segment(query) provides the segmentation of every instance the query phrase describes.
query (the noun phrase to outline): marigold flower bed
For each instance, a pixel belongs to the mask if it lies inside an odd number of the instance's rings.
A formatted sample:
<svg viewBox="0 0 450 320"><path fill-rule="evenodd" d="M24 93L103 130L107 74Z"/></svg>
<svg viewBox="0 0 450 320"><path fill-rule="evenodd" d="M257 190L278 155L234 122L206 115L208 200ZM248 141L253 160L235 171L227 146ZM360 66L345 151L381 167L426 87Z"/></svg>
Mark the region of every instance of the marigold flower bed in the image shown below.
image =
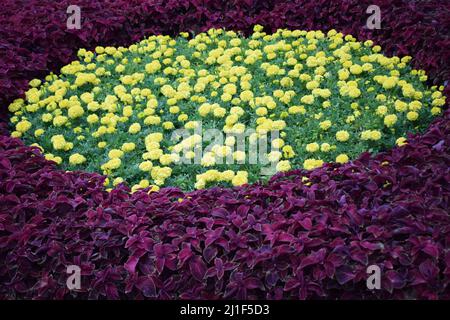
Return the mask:
<svg viewBox="0 0 450 320"><path fill-rule="evenodd" d="M344 298L449 299L448 288L450 270L449 239L449 197L450 193L449 116L448 110L421 135L407 136L408 144L374 156L364 154L357 160L341 165L329 164L311 171L293 171L274 178L266 187L258 184L235 188L211 188L186 194L177 189L165 188L149 194L139 191L132 194L124 185L108 194L103 185L104 178L96 174L59 171L53 163L45 160L38 149L25 146L18 139L0 136L0 297L5 299L24 298L244 298ZM374 1L257 1L212 1L201 7L194 1L153 2L149 5L127 1L104 2L80 1L85 8L89 23L79 32L66 32L64 22L66 3L50 1L29 2L29 7L7 0L1 18L2 62L6 62L0 73L1 100L9 102L25 89L29 80L43 76L69 62L80 47L93 48L97 45L128 45L151 33L175 34L187 30L199 31L222 26L247 31L255 24L262 23L272 31L280 27L328 30L332 28L351 33L361 39L371 38L383 46L385 52L413 56L414 67L426 69L432 81L441 85L448 77L448 12L443 2L377 1L383 12L383 30L371 31L363 29L365 8ZM69 292L66 287L66 265L80 264L85 275L82 292ZM382 290L368 292L365 286L365 267L373 262L381 266L383 277ZM290 251L295 245L297 249L294 255ZM1 105L6 110L8 102Z"/></svg>

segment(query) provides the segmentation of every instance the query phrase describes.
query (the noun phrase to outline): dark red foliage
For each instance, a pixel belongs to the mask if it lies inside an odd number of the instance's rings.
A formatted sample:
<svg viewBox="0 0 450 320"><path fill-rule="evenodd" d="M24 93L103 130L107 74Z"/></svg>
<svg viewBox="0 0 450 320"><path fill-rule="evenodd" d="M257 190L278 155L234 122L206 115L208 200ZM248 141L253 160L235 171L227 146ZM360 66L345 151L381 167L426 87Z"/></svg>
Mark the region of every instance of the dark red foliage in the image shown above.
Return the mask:
<svg viewBox="0 0 450 320"><path fill-rule="evenodd" d="M5 137L0 138L0 298L184 298L188 299L205 298L270 299L343 298L449 299L450 246L450 217L448 212L450 191L450 129L448 112L445 118L435 123L425 135L412 137L408 145L374 157L364 154L355 162L344 165L329 164L311 172L297 171L276 176L268 185L254 185L231 189L214 188L186 194L175 188L167 188L158 193L138 192L131 195L123 185L110 193L104 192L102 176L78 172L66 173L56 169L33 148L23 146L19 140ZM70 293L66 287L66 267L73 264L82 268L82 290ZM366 289L367 267L374 263L382 269L382 290L372 291ZM307 176L312 184L306 185L301 182L301 176Z"/></svg>
<svg viewBox="0 0 450 320"><path fill-rule="evenodd" d="M449 214L450 178L450 110L424 134L409 137L409 145L374 156L365 153L357 160L345 165L328 164L311 172L295 171L274 177L268 185L254 185L231 189L214 188L186 194L175 188L167 188L149 195L144 192L130 194L124 185L109 193L102 187L103 179L100 175L58 170L34 148L24 146L20 140L0 136L0 299L127 298L242 299L246 298L291 299L319 298L360 299L450 299L450 218ZM4 103L17 95L31 78L44 75L69 61L79 47L91 47L97 44L127 44L151 33L172 33L189 30L198 31L214 26L225 26L247 32L255 22L274 28L281 27L315 29L333 28L377 41L390 53L413 55L416 65L429 71L433 82L449 79L448 7L441 1L219 1L77 1L84 13L83 28L77 32L65 30L65 11L68 1L8 1L3 1L0 22L0 100ZM365 9L375 2L382 7L383 29L375 32L364 29ZM369 291L366 286L366 268L373 264L380 266L382 273L382 290ZM66 286L67 265L79 265L82 271L82 289L70 292ZM308 176L311 185L302 182L302 176Z"/></svg>
<svg viewBox="0 0 450 320"><path fill-rule="evenodd" d="M73 59L78 48L92 48L97 44L121 45L130 44L152 33L176 34L181 31L200 32L212 27L224 27L248 33L254 24L261 24L273 31L281 27L325 30L333 28L346 33L350 33L361 39L371 39L382 45L386 54L412 55L416 66L427 70L438 84L450 79L450 37L450 9L447 1L435 0L422 1L400 0L320 0L314 1L296 0L132 0L99 1L95 0L3 0L0 15L0 104L2 108L26 89L28 81L35 77L42 77L50 71L56 71ZM381 6L382 30L369 31L365 26L368 16L366 12L367 6L375 4ZM81 30L68 30L66 26L67 16L66 10L69 5L77 5L81 7L82 26Z"/></svg>

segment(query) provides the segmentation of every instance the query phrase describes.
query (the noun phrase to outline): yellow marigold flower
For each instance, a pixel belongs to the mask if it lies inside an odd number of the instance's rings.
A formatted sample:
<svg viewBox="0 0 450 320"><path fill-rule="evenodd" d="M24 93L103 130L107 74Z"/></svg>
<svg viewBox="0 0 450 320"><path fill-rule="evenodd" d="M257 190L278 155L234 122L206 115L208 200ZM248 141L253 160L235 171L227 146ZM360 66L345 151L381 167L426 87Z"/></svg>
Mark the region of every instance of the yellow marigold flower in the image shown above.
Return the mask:
<svg viewBox="0 0 450 320"><path fill-rule="evenodd" d="M95 49L95 50L97 54L101 54L105 52L105 48L101 46L97 46Z"/></svg>
<svg viewBox="0 0 450 320"><path fill-rule="evenodd" d="M353 87L350 87L348 91L348 95L353 98L356 98L360 96L361 95L361 91L357 88L352 86Z"/></svg>
<svg viewBox="0 0 450 320"><path fill-rule="evenodd" d="M268 155L267 153L267 157L270 162L276 162L280 160L282 156L282 153L278 151L271 151Z"/></svg>
<svg viewBox="0 0 450 320"><path fill-rule="evenodd" d="M280 148L284 146L284 141L282 139L278 138L273 140L272 141L272 147L275 148L279 149Z"/></svg>
<svg viewBox="0 0 450 320"><path fill-rule="evenodd" d="M320 147L320 150L323 152L328 152L332 149L331 148L330 144L326 143L322 143Z"/></svg>
<svg viewBox="0 0 450 320"><path fill-rule="evenodd" d="M60 164L62 163L62 158L58 156L54 156L54 155L50 153L45 155L45 158L50 161L54 161L55 163Z"/></svg>
<svg viewBox="0 0 450 320"><path fill-rule="evenodd" d="M315 168L319 167L323 165L323 161L319 159L306 159L303 164L303 167L307 170L311 170Z"/></svg>
<svg viewBox="0 0 450 320"><path fill-rule="evenodd" d="M391 114L384 117L384 124L388 127L392 127L397 121L397 116L395 114Z"/></svg>
<svg viewBox="0 0 450 320"><path fill-rule="evenodd" d="M312 90L319 87L319 83L318 82L313 80L313 81L308 82L306 83L306 87L308 90Z"/></svg>
<svg viewBox="0 0 450 320"><path fill-rule="evenodd" d="M282 149L283 153L283 156L286 158L293 158L295 155L295 153L293 149L290 145L285 145L285 147L284 145Z"/></svg>
<svg viewBox="0 0 450 320"><path fill-rule="evenodd" d="M21 120L23 121L18 122L15 127L17 131L23 133L27 131L32 127L31 122L30 122L26 120Z"/></svg>
<svg viewBox="0 0 450 320"><path fill-rule="evenodd" d="M358 75L362 73L363 71L362 67L360 65L356 64L353 65L349 68L351 69L349 69L352 74Z"/></svg>
<svg viewBox="0 0 450 320"><path fill-rule="evenodd" d="M114 159L109 160L106 164L105 168L112 169L116 169L120 167L121 165L121 159L117 158L112 158Z"/></svg>
<svg viewBox="0 0 450 320"><path fill-rule="evenodd" d="M442 97L442 93L440 91L437 91L433 92L432 96L431 94L432 99L437 99L441 97Z"/></svg>
<svg viewBox="0 0 450 320"><path fill-rule="evenodd" d="M372 130L370 134L371 141L372 140L374 140L375 141L380 139L381 137L381 132L377 130Z"/></svg>
<svg viewBox="0 0 450 320"><path fill-rule="evenodd" d="M107 144L105 141L102 141L98 143L97 146L101 149L105 148Z"/></svg>
<svg viewBox="0 0 450 320"><path fill-rule="evenodd" d="M401 146L405 145L406 143L407 145L407 141L406 138L402 137L398 138L396 141L396 145Z"/></svg>
<svg viewBox="0 0 450 320"><path fill-rule="evenodd" d="M113 185L114 186L120 185L119 184L124 182L124 179L122 177L118 177L114 179L112 183Z"/></svg>
<svg viewBox="0 0 450 320"><path fill-rule="evenodd" d="M348 79L349 75L350 77L350 72L349 74L348 70L344 69L340 69L338 72L339 81L340 80L344 80Z"/></svg>
<svg viewBox="0 0 450 320"><path fill-rule="evenodd" d="M313 104L314 102L314 96L312 95L306 95L301 98L301 102L305 104Z"/></svg>
<svg viewBox="0 0 450 320"><path fill-rule="evenodd" d="M108 152L108 157L111 159L117 158L121 158L124 154L125 153L121 150L117 149L113 149Z"/></svg>
<svg viewBox="0 0 450 320"><path fill-rule="evenodd" d="M133 185L131 189L131 193L134 193L140 189L141 189L141 186L138 184L134 184L136 185Z"/></svg>
<svg viewBox="0 0 450 320"><path fill-rule="evenodd" d="M37 87L41 84L41 80L37 79L34 79L30 81L29 84L32 87Z"/></svg>
<svg viewBox="0 0 450 320"><path fill-rule="evenodd" d="M69 118L73 119L81 117L84 113L84 112L83 108L79 105L75 105L75 106L70 107L68 113Z"/></svg>
<svg viewBox="0 0 450 320"><path fill-rule="evenodd" d="M416 100L409 103L409 109L412 111L417 111L421 109L422 105L423 104L419 101Z"/></svg>
<svg viewBox="0 0 450 320"><path fill-rule="evenodd" d="M145 141L146 145L149 142L161 142L163 138L163 134L159 132L155 132L157 133L152 133L146 136Z"/></svg>
<svg viewBox="0 0 450 320"><path fill-rule="evenodd" d="M44 152L44 150L42 146L41 147L38 143L34 143L29 146L32 146L36 147L41 151L39 152Z"/></svg>
<svg viewBox="0 0 450 320"><path fill-rule="evenodd" d="M234 177L233 176L232 182L233 186L239 186L248 183L248 173L245 171L238 171Z"/></svg>
<svg viewBox="0 0 450 320"><path fill-rule="evenodd" d="M274 65L270 65L266 70L266 72L267 76L271 76L278 75L280 72L280 68L278 66Z"/></svg>
<svg viewBox="0 0 450 320"><path fill-rule="evenodd" d="M379 94L376 96L376 100L379 101L383 102L386 101L387 98L386 97L384 94Z"/></svg>
<svg viewBox="0 0 450 320"><path fill-rule="evenodd" d="M320 147L319 144L314 142L314 143L307 144L306 147L306 151L312 153L318 151Z"/></svg>
<svg viewBox="0 0 450 320"><path fill-rule="evenodd" d="M198 112L200 115L200 116L204 117L208 115L208 114L212 109L211 105L207 103L202 104L199 108L198 111Z"/></svg>
<svg viewBox="0 0 450 320"><path fill-rule="evenodd" d="M435 106L440 107L445 105L446 97L441 97L443 98L435 99L432 101L432 106Z"/></svg>
<svg viewBox="0 0 450 320"><path fill-rule="evenodd" d="M325 100L322 104L323 107L326 108L330 107L331 105L331 103L328 99L326 102ZM331 93L330 94L331 96Z"/></svg>
<svg viewBox="0 0 450 320"><path fill-rule="evenodd" d="M382 105L380 106L378 106L376 110L376 114L382 116L386 114L388 110L388 108L386 106Z"/></svg>
<svg viewBox="0 0 450 320"><path fill-rule="evenodd" d="M442 110L441 109L437 107L433 107L431 110L431 114L434 116L435 116L441 113Z"/></svg>
<svg viewBox="0 0 450 320"><path fill-rule="evenodd" d="M233 136L227 136L225 140L225 145L230 146L234 146L236 142L236 138Z"/></svg>
<svg viewBox="0 0 450 320"><path fill-rule="evenodd" d="M280 161L276 166L276 170L279 172L285 172L290 170L291 168L290 162L287 160L282 160L284 161Z"/></svg>
<svg viewBox="0 0 450 320"><path fill-rule="evenodd" d="M95 112L96 111L100 108L100 107L99 103L95 101L91 101L93 102L88 103L87 107L89 111Z"/></svg>
<svg viewBox="0 0 450 320"><path fill-rule="evenodd" d="M233 154L233 159L235 160L239 163L241 163L245 161L246 157L246 155L244 151L235 151Z"/></svg>
<svg viewBox="0 0 450 320"><path fill-rule="evenodd" d="M161 164L165 166L170 164L173 162L173 158L172 155L168 154L163 154L159 159L159 161Z"/></svg>
<svg viewBox="0 0 450 320"><path fill-rule="evenodd" d="M97 123L99 121L99 117L95 114L90 114L92 115L89 115L86 119L89 124Z"/></svg>
<svg viewBox="0 0 450 320"><path fill-rule="evenodd" d="M154 73L159 70L161 69L161 65L159 61L157 60L155 60L145 66L145 71L150 74Z"/></svg>
<svg viewBox="0 0 450 320"><path fill-rule="evenodd" d="M383 81L382 85L384 89L391 89L395 87L397 83L398 79L399 78L393 77L388 77Z"/></svg>
<svg viewBox="0 0 450 320"><path fill-rule="evenodd" d="M301 113L299 114L304 114L306 113L306 109L302 106L292 106L291 108L290 106L288 110L289 114L296 114Z"/></svg>
<svg viewBox="0 0 450 320"><path fill-rule="evenodd" d="M235 114L233 114L228 116L227 117L225 121L225 123L228 125L232 125L239 121L239 116Z"/></svg>
<svg viewBox="0 0 450 320"><path fill-rule="evenodd" d="M223 102L227 102L232 100L232 95L227 93L223 93L225 94L222 94L221 99Z"/></svg>
<svg viewBox="0 0 450 320"><path fill-rule="evenodd" d="M164 152L160 149L154 149L147 152L143 155L144 160L158 160L161 156L163 153Z"/></svg>
<svg viewBox="0 0 450 320"><path fill-rule="evenodd" d="M198 180L197 180L194 186L195 188L195 189L199 190L204 189L206 185L206 181L202 179Z"/></svg>
<svg viewBox="0 0 450 320"><path fill-rule="evenodd" d="M87 104L93 101L94 97L92 93L86 92L82 94L81 93L80 99Z"/></svg>
<svg viewBox="0 0 450 320"><path fill-rule="evenodd" d="M150 183L149 184L149 180L145 179L143 179L139 182L139 186L144 189L145 188L149 187Z"/></svg>
<svg viewBox="0 0 450 320"><path fill-rule="evenodd" d="M261 25L258 24L254 26L253 29L254 32L259 32L263 31L263 28L265 28Z"/></svg>
<svg viewBox="0 0 450 320"><path fill-rule="evenodd" d="M133 108L130 106L126 106L124 107L122 112L123 116L128 117L132 116L133 112Z"/></svg>
<svg viewBox="0 0 450 320"><path fill-rule="evenodd" d="M366 130L361 133L361 139L364 140L373 140L375 141L380 139L381 137L381 132L377 130Z"/></svg>
<svg viewBox="0 0 450 320"><path fill-rule="evenodd" d="M336 157L336 161L337 163L341 163L341 164L345 163L349 161L349 157L345 154L341 154Z"/></svg>
<svg viewBox="0 0 450 320"><path fill-rule="evenodd" d="M213 153L209 152L208 152L204 154L201 160L201 165L205 167L209 167L215 165L216 163L216 159Z"/></svg>
<svg viewBox="0 0 450 320"><path fill-rule="evenodd" d="M38 137L45 133L44 129L38 129L34 131L35 138L36 137Z"/></svg>
<svg viewBox="0 0 450 320"><path fill-rule="evenodd" d="M381 51L381 46L377 45L372 48L373 52L377 52L376 53Z"/></svg>
<svg viewBox="0 0 450 320"><path fill-rule="evenodd" d="M371 140L372 135L371 134L371 130L366 130L362 132L361 135L361 139L364 140Z"/></svg>
<svg viewBox="0 0 450 320"><path fill-rule="evenodd" d="M44 123L52 121L53 117L52 114L46 113L47 114L43 114L41 118L43 122L46 122Z"/></svg>
<svg viewBox="0 0 450 320"><path fill-rule="evenodd" d="M220 118L224 117L226 113L226 109L221 107L220 107L213 109L213 115L218 118Z"/></svg>
<svg viewBox="0 0 450 320"><path fill-rule="evenodd" d="M141 128L141 125L138 123L132 123L134 124L130 125L128 132L132 134L136 134L136 133L140 132Z"/></svg>
<svg viewBox="0 0 450 320"><path fill-rule="evenodd" d="M396 100L394 104L395 108L396 111L401 112L406 111L408 106L406 103L400 100Z"/></svg>
<svg viewBox="0 0 450 320"><path fill-rule="evenodd" d="M139 169L142 171L148 172L152 170L153 165L151 161L143 161L145 162L141 162L139 166Z"/></svg>
<svg viewBox="0 0 450 320"><path fill-rule="evenodd" d="M136 147L135 143L129 142L128 143L124 143L121 148L121 150L125 152L129 152L133 151Z"/></svg>
<svg viewBox="0 0 450 320"><path fill-rule="evenodd" d="M332 123L330 120L327 120L320 122L319 125L322 130L327 130L331 127Z"/></svg>
<svg viewBox="0 0 450 320"><path fill-rule="evenodd" d="M67 151L73 148L73 143L67 142L66 141L63 135L55 135L51 137L51 141L55 150L60 150Z"/></svg>
<svg viewBox="0 0 450 320"><path fill-rule="evenodd" d="M272 122L272 129L275 130L283 130L286 126L286 122L283 120L277 120ZM283 134L282 132L281 134Z"/></svg>
<svg viewBox="0 0 450 320"><path fill-rule="evenodd" d="M252 91L248 90L243 91L240 95L240 99L243 101L249 101L254 98L252 97L254 96Z"/></svg>
<svg viewBox="0 0 450 320"><path fill-rule="evenodd" d="M157 125L161 122L161 118L158 116L149 116L144 119L144 124L149 125Z"/></svg>
<svg viewBox="0 0 450 320"><path fill-rule="evenodd" d="M258 107L260 108L257 108L255 113L259 116L263 116L267 115L268 111L267 112L267 108L263 107Z"/></svg>
<svg viewBox="0 0 450 320"><path fill-rule="evenodd" d="M280 82L281 86L286 87L292 87L294 84L293 80L289 77L283 77Z"/></svg>
<svg viewBox="0 0 450 320"><path fill-rule="evenodd" d="M174 128L174 124L172 122L168 121L164 122L163 122L162 126L165 130L169 130Z"/></svg>
<svg viewBox="0 0 450 320"><path fill-rule="evenodd" d="M72 154L69 158L69 163L73 165L78 165L84 163L86 160L86 158L82 155L78 153L74 153L76 154Z"/></svg>
<svg viewBox="0 0 450 320"><path fill-rule="evenodd" d="M58 156L54 156L53 154L49 153L45 155L45 158L48 160L53 161L58 164L61 164L62 162L62 158Z"/></svg>
<svg viewBox="0 0 450 320"><path fill-rule="evenodd" d="M418 119L419 115L418 113L414 111L411 111L407 113L407 119L410 121L416 121Z"/></svg>
<svg viewBox="0 0 450 320"><path fill-rule="evenodd" d="M223 172L220 175L221 180L224 181L232 181L233 177L234 179L235 173L231 170L227 170Z"/></svg>

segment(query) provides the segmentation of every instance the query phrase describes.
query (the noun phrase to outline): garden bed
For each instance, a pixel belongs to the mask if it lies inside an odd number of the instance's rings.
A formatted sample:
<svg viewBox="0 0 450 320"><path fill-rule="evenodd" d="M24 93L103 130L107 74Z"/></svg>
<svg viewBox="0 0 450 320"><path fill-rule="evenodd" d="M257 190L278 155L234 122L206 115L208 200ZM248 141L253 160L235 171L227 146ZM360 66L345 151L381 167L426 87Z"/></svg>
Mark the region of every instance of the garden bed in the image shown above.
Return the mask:
<svg viewBox="0 0 450 320"><path fill-rule="evenodd" d="M91 298L192 298L282 299L341 298L450 299L448 287L450 268L449 242L450 222L449 214L449 112L445 111L424 133L406 136L408 144L374 155L364 153L355 160L344 164L328 163L311 171L297 170L278 174L267 184L254 184L231 188L212 188L186 193L172 186L149 194L147 190L131 193L127 186L121 185L108 192L104 186L105 177L95 173L65 172L43 157L39 149L26 146L18 139L3 135L0 140L0 297L6 299L23 298L50 299ZM378 1L383 13L381 30L372 31L364 29L366 6L359 1L344 1L308 4L303 1L288 2L210 1L203 7L196 1L150 2L79 3L85 8L84 27L79 31L66 31L65 26L65 3L28 2L29 10L9 1L2 13L2 62L2 107L6 116L6 106L26 89L28 81L54 71L71 61L80 47L92 49L97 45L128 45L152 33L176 34L181 31L199 32L214 27L225 27L249 33L254 24L262 23L270 32L280 27L328 30L332 28L355 35L359 40L373 39L386 54L411 55L415 67L428 71L430 84L441 84L448 79L449 40L445 36L449 21L447 8L438 2ZM379 265L383 273L382 290L368 291L366 285L366 267L373 264ZM66 265L80 265L83 277L81 291L69 291L66 285Z"/></svg>

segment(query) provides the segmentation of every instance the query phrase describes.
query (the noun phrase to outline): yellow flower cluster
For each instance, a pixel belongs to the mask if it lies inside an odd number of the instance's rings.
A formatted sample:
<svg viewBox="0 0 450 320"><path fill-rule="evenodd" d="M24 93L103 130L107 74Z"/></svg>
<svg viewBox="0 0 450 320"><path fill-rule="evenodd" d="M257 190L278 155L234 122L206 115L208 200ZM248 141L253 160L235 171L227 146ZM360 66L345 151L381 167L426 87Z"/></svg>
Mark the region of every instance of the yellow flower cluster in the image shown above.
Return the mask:
<svg viewBox="0 0 450 320"><path fill-rule="evenodd" d="M235 172L232 170L226 170L222 172L217 170L213 169L205 172L201 174L197 175L196 180L197 180L195 186L197 189L201 189L205 188L206 184L212 182L228 182L235 186L239 186L248 182L248 171L241 171Z"/></svg>
<svg viewBox="0 0 450 320"><path fill-rule="evenodd" d="M78 165L83 163L87 160L86 159L83 155L78 154L80 153L76 153L74 154L73 154L69 157L69 161L71 164Z"/></svg>

